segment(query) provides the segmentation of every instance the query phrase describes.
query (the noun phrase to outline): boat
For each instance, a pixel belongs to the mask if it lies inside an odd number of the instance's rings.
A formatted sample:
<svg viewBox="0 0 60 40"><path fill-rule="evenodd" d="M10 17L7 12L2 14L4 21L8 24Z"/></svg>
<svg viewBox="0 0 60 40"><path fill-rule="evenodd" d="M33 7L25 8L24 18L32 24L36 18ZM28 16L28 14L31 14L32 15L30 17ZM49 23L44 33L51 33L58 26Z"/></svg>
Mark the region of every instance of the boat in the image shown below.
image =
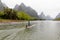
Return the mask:
<svg viewBox="0 0 60 40"><path fill-rule="evenodd" d="M31 28L33 26L27 26L27 28Z"/></svg>
<svg viewBox="0 0 60 40"><path fill-rule="evenodd" d="M26 25L26 28L31 28L35 25L29 25L31 26Z"/></svg>

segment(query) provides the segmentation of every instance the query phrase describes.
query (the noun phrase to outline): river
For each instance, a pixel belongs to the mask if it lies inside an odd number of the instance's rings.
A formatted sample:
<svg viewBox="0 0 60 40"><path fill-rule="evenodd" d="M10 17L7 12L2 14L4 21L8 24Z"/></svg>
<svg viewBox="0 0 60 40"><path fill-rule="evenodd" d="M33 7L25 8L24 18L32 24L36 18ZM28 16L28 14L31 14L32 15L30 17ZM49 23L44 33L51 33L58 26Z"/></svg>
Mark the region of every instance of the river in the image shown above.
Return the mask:
<svg viewBox="0 0 60 40"><path fill-rule="evenodd" d="M29 29L23 28L18 28L6 30L0 30L0 40L60 40L60 21L35 21L32 23L35 23L33 27Z"/></svg>

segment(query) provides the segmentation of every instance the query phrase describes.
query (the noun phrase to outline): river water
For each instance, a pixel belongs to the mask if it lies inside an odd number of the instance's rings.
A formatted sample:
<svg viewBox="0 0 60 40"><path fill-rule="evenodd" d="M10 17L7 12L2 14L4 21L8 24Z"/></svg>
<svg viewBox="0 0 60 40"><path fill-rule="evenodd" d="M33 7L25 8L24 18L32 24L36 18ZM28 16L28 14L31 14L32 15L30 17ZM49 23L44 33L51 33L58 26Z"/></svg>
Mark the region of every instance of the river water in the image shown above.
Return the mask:
<svg viewBox="0 0 60 40"><path fill-rule="evenodd" d="M35 26L29 29L26 29L21 31L17 34L18 36L13 40L17 40L17 38L21 40L60 40L60 22L58 21L36 21L36 22Z"/></svg>
<svg viewBox="0 0 60 40"><path fill-rule="evenodd" d="M17 32L16 36L12 36L15 38L11 39L12 37L10 39L4 38L4 40L60 40L60 21L36 21L33 23L35 23L33 27L29 29L24 29L18 32Z"/></svg>

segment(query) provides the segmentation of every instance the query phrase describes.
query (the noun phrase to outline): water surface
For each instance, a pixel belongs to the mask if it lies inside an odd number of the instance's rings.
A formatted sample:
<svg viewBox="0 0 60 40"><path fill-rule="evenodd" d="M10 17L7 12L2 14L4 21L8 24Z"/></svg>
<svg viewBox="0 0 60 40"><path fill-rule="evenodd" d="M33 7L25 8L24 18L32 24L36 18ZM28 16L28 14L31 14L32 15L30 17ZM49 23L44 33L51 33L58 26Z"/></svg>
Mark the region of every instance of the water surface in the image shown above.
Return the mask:
<svg viewBox="0 0 60 40"><path fill-rule="evenodd" d="M20 28L15 30L15 28L13 32L12 29L7 31L6 29L6 33L8 33L8 36L4 36L3 34L3 37L0 37L1 40L60 40L60 21L36 21L32 22L35 23L35 26L31 27L33 28L20 30ZM2 31L1 33L2 29L0 32L0 36L3 32ZM4 29L3 31L5 32ZM10 33L9 34L9 32L10 32Z"/></svg>

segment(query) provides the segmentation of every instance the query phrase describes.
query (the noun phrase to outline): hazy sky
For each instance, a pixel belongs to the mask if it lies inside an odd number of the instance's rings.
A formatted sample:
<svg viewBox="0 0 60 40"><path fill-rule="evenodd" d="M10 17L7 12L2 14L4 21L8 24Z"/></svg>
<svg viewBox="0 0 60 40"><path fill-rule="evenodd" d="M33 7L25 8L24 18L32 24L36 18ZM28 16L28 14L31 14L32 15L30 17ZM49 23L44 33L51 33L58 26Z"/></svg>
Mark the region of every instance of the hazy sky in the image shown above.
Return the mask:
<svg viewBox="0 0 60 40"><path fill-rule="evenodd" d="M22 2L27 6L29 6L36 10L38 13L39 14L41 14L42 10L43 11L45 15L49 15L54 18L60 11L60 0L0 0L8 6L8 7L13 8L16 4L20 5Z"/></svg>

